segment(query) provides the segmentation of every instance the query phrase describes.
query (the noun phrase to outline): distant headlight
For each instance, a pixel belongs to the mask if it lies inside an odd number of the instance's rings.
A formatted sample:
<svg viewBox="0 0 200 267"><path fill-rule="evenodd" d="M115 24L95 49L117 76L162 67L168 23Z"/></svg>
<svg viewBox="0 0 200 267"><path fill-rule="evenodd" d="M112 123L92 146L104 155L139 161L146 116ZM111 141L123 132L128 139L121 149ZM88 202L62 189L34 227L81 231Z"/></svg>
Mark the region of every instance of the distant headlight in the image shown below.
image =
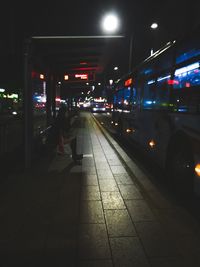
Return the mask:
<svg viewBox="0 0 200 267"><path fill-rule="evenodd" d="M17 115L17 112L15 111L12 112L13 115Z"/></svg>

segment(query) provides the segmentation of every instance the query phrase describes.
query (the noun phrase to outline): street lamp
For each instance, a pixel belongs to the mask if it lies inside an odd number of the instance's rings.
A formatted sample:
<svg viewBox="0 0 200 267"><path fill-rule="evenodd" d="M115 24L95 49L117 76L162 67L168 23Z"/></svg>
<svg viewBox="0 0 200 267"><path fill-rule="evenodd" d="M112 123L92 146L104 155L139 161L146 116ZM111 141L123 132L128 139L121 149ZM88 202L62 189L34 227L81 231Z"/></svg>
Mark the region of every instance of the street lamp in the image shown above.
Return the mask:
<svg viewBox="0 0 200 267"><path fill-rule="evenodd" d="M150 27L151 27L152 30L156 30L158 28L158 24L155 22L153 23L152 23ZM154 52L152 47L151 49L151 54L150 54L151 56ZM155 46L155 35L154 38L154 45L152 46Z"/></svg>
<svg viewBox="0 0 200 267"><path fill-rule="evenodd" d="M102 18L101 23L101 27L104 32L109 33L113 33L117 31L120 27L120 22L118 16L114 13L108 13ZM133 34L131 34L129 44L129 67L128 67L130 72L132 68L132 59L133 41ZM113 70L118 70L116 69L115 69Z"/></svg>
<svg viewBox="0 0 200 267"><path fill-rule="evenodd" d="M116 14L112 13L109 13L105 15L102 20L101 25L103 30L107 33L112 33L116 32L119 28L119 19Z"/></svg>
<svg viewBox="0 0 200 267"><path fill-rule="evenodd" d="M158 24L155 22L151 24L151 29L157 29L158 28Z"/></svg>

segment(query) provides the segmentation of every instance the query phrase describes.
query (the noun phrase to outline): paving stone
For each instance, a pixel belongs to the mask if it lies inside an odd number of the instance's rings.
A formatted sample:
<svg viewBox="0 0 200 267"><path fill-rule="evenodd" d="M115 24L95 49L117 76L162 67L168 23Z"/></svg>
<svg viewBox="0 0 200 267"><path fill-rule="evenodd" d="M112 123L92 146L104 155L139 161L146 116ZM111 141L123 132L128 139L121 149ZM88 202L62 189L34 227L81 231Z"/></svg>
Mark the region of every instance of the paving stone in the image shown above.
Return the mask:
<svg viewBox="0 0 200 267"><path fill-rule="evenodd" d="M98 169L102 170L106 170L110 171L110 167L108 163L105 161L106 162L96 161L96 167L98 172Z"/></svg>
<svg viewBox="0 0 200 267"><path fill-rule="evenodd" d="M117 174L124 174L125 173L126 175L127 172L125 168L123 168L125 167L121 165L117 166L118 165L114 166L111 166L111 170L114 175Z"/></svg>
<svg viewBox="0 0 200 267"><path fill-rule="evenodd" d="M126 209L124 202L119 192L102 192L102 196L103 208L106 209Z"/></svg>
<svg viewBox="0 0 200 267"><path fill-rule="evenodd" d="M98 179L101 180L101 179L106 180L104 179L110 180L114 180L114 178L112 174L107 175L109 174L104 175L106 174L104 173L100 173L102 174L98 174Z"/></svg>
<svg viewBox="0 0 200 267"><path fill-rule="evenodd" d="M97 175L95 174L85 174L84 176L83 174L82 180L82 184L85 185L94 185L98 186L98 184Z"/></svg>
<svg viewBox="0 0 200 267"><path fill-rule="evenodd" d="M119 184L125 185L128 184L126 185L130 184L134 184L133 180L131 178L127 173L122 173L124 174L115 174L114 177L118 185Z"/></svg>
<svg viewBox="0 0 200 267"><path fill-rule="evenodd" d="M94 166L82 166L82 173L85 174L96 174L96 167Z"/></svg>
<svg viewBox="0 0 200 267"><path fill-rule="evenodd" d="M109 170L98 170L97 172L99 181L101 179L114 179L114 177L111 171Z"/></svg>
<svg viewBox="0 0 200 267"><path fill-rule="evenodd" d="M81 214L80 215L80 219L81 223L105 223L104 215L103 210L102 204L101 201L82 201L81 204L80 210Z"/></svg>
<svg viewBox="0 0 200 267"><path fill-rule="evenodd" d="M78 266L81 267L113 267L112 261L110 260L92 260L88 261L84 260L86 261L81 261Z"/></svg>
<svg viewBox="0 0 200 267"><path fill-rule="evenodd" d="M112 253L114 261L114 266L117 267L145 267L150 267L150 266L146 257L142 246L138 238L136 237L122 237L118 238L110 238L110 241Z"/></svg>
<svg viewBox="0 0 200 267"><path fill-rule="evenodd" d="M100 192L99 190L99 186L83 186L82 188L81 199L84 200L101 200Z"/></svg>
<svg viewBox="0 0 200 267"><path fill-rule="evenodd" d="M134 184L129 185L125 184L126 185L119 184L119 188L122 195L123 199L129 200L134 199L143 199L143 197L139 190L137 188Z"/></svg>
<svg viewBox="0 0 200 267"><path fill-rule="evenodd" d="M113 152L108 154L106 152L106 158L109 160L117 160L115 161L119 160L120 162L121 164L121 162L116 154L116 153Z"/></svg>
<svg viewBox="0 0 200 267"><path fill-rule="evenodd" d="M171 257L167 257L165 258L155 258L149 259L151 266L152 267L162 267L160 266L165 267L186 267L186 266L182 259L178 258ZM191 267L194 265L191 265L187 267Z"/></svg>
<svg viewBox="0 0 200 267"><path fill-rule="evenodd" d="M119 165L121 164L120 160L111 159L109 160L108 158L108 162L110 166L114 166Z"/></svg>
<svg viewBox="0 0 200 267"><path fill-rule="evenodd" d="M108 241L107 233L105 224L82 224L80 225L79 246L79 258L82 259L96 259L94 260L101 259L107 259L105 260L111 259L110 249Z"/></svg>
<svg viewBox="0 0 200 267"><path fill-rule="evenodd" d="M79 217L79 204L80 200L78 199L67 199L65 202L63 199L58 202L57 206L53 211L52 209L51 220L55 223L76 223Z"/></svg>
<svg viewBox="0 0 200 267"><path fill-rule="evenodd" d="M125 200L126 205L131 217L134 222L145 221L151 221L155 220L155 217L151 210L147 204L145 200Z"/></svg>
<svg viewBox="0 0 200 267"><path fill-rule="evenodd" d="M136 233L135 228L127 211L128 210L105 210L105 214L106 222L108 230L108 233L110 237L115 237L132 236L136 236Z"/></svg>
<svg viewBox="0 0 200 267"><path fill-rule="evenodd" d="M87 158L87 160L83 160L85 159L83 157L82 164L82 168L85 167L94 167L95 165L94 159Z"/></svg>
<svg viewBox="0 0 200 267"><path fill-rule="evenodd" d="M135 223L136 230L138 234L143 245L147 255L150 257L158 257L156 258L163 257L167 257L180 256L180 255L176 249L174 242L172 238L170 238L161 224L155 221L150 221L152 222L145 222Z"/></svg>
<svg viewBox="0 0 200 267"><path fill-rule="evenodd" d="M114 179L110 180L112 179L100 179L99 182L100 190L103 192L119 191L118 187Z"/></svg>

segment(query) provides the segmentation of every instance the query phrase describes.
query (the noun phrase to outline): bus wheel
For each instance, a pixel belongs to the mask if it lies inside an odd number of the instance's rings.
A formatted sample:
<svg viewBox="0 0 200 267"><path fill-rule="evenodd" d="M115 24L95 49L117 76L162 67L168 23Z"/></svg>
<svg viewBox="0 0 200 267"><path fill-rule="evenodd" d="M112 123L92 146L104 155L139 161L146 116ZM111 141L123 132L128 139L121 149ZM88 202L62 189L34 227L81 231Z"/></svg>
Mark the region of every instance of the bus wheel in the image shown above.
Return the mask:
<svg viewBox="0 0 200 267"><path fill-rule="evenodd" d="M184 142L183 143L179 143L173 144L173 147L170 152L168 156L167 165L167 171L170 184L172 184L176 191L180 193L186 195L191 196L193 192L194 180L194 162L191 149L189 145L185 145Z"/></svg>

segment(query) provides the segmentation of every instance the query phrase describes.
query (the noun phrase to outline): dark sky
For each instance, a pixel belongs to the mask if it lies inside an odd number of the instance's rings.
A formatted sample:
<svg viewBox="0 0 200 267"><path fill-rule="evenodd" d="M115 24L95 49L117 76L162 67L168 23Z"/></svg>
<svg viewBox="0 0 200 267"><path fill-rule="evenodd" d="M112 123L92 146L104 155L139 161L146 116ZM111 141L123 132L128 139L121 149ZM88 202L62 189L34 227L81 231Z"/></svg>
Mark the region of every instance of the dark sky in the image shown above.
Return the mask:
<svg viewBox="0 0 200 267"><path fill-rule="evenodd" d="M56 1L26 1L25 4L19 4L19 1L15 1L11 4L7 3L1 11L1 26L3 31L7 30L16 37L18 35L26 36L31 35L56 35L91 34L102 34L99 23L99 22L103 14L111 10L115 11L121 19L121 33L126 33L130 31L139 32L141 36L148 34L150 24L154 21L158 21L161 30L166 34L173 35L186 27L189 27L198 20L200 3L196 0L169 0L165 1L161 0L134 0L128 0L114 1L108 0L104 1L94 0L85 0L62 1L58 0Z"/></svg>
<svg viewBox="0 0 200 267"><path fill-rule="evenodd" d="M155 38L157 46L161 46L168 41L177 37L183 34L195 25L199 23L199 19L200 1L196 0L151 0L128 0L115 1L107 0L105 1L101 0L63 1L59 0L55 1L36 1L26 1L25 3L18 1L8 1L1 7L0 24L1 37L0 42L0 54L1 58L9 57L11 63L16 69L15 65L20 64L21 57L23 53L23 43L25 37L37 35L101 35L102 33L100 26L100 22L102 15L108 11L114 11L119 15L121 22L121 26L119 33L128 36L131 32L134 37L134 49L136 56L136 61L139 61L148 55ZM155 34L150 29L150 24L155 21L159 23L159 28Z"/></svg>

